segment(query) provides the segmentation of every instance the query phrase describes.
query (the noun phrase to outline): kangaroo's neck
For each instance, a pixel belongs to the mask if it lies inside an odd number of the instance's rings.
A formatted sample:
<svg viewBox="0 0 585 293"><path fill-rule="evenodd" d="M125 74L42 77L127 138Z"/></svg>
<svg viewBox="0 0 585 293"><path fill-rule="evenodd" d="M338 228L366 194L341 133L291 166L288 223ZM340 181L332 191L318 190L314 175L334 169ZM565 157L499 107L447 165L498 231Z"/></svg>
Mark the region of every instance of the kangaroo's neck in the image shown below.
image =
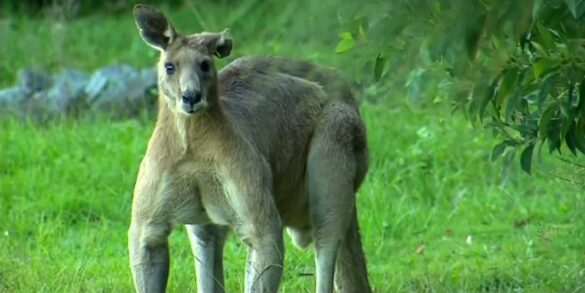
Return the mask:
<svg viewBox="0 0 585 293"><path fill-rule="evenodd" d="M168 130L169 139L176 142L175 145L180 153L189 154L193 154L204 157L214 157L219 155L228 148L233 140L233 133L224 112L223 112L219 103L214 104L212 107L202 112L188 115L171 110L165 101L160 104L159 121L160 125Z"/></svg>

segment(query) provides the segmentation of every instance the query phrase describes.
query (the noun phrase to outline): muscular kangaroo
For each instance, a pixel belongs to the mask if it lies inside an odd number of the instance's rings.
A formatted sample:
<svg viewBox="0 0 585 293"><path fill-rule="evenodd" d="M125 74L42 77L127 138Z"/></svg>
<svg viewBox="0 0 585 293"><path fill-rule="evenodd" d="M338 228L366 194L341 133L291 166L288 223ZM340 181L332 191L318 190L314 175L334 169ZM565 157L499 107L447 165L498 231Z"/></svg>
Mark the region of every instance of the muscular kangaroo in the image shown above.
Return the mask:
<svg viewBox="0 0 585 293"><path fill-rule="evenodd" d="M304 247L315 240L317 292L333 292L334 286L341 292L371 292L364 255L359 235L355 202L355 194L367 171L368 155L365 129L349 88L342 82L338 71L304 62L271 57L249 57L237 59L217 73L212 56L220 58L230 55L233 43L227 32L215 33L180 34L158 10L139 4L134 9L134 16L141 35L146 43L161 51L158 65L159 107L157 122L139 171L134 191L129 239L130 264L137 292L165 292L169 270L168 236L176 225L185 225L193 248L199 293L224 292L223 249L227 231L232 229L248 248L245 284L245 292L277 292L283 271L283 227L287 229L297 246Z"/></svg>

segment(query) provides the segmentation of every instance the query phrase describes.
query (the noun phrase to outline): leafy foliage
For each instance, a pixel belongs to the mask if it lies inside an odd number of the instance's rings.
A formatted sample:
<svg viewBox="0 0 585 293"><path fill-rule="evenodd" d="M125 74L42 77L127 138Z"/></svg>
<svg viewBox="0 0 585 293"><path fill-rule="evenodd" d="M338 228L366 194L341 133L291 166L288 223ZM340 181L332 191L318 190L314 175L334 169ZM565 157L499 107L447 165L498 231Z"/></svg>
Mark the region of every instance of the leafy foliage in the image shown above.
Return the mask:
<svg viewBox="0 0 585 293"><path fill-rule="evenodd" d="M547 143L550 152L562 150L565 146L572 154L585 153L585 45L583 19L585 12L585 0L539 0L519 1L497 0L400 0L387 2L371 1L366 4L348 5L342 19L345 30L336 51L341 52L360 46L372 59L373 79L398 87L405 85L408 101L427 102L429 97L436 101L447 99L453 101L456 109L463 109L471 121L491 128L503 140L492 150L492 160L502 156L509 159L515 157L509 153L521 149L520 162L523 169L530 174L534 154L540 155L542 144Z"/></svg>

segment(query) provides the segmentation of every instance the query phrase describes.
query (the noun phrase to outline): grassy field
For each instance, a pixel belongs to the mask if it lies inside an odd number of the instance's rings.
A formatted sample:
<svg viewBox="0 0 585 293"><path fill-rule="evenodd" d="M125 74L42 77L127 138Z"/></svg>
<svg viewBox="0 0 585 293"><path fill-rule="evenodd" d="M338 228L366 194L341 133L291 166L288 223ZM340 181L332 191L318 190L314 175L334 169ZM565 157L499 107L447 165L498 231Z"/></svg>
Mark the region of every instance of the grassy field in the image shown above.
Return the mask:
<svg viewBox="0 0 585 293"><path fill-rule="evenodd" d="M489 133L471 127L461 115L451 115L446 104L428 105L412 111L403 98L390 92L383 92L362 102L362 113L367 124L371 154L371 169L358 195L359 218L372 284L376 292L585 292L585 205L582 186L539 174L527 176L515 166L503 173L500 163L490 163L489 152L495 141ZM77 121L63 120L41 125L0 118L0 292L128 292L133 291L127 257L126 234L129 221L131 194L138 166L154 123L153 116L120 121L99 117L87 117ZM139 39L130 15L111 16L96 14L72 21L10 15L0 26L0 86L13 84L17 68L39 67L52 72L67 66L89 70L121 61L137 66L152 66L157 56ZM202 14L201 8L191 5L169 13L179 28L218 30L230 25L235 41L234 54L271 53L306 58L340 67L350 74L363 72L353 54L339 55L332 54L337 37L333 24L320 22L313 14L323 10L319 7L306 7L303 1L280 8L277 15L266 16L276 8L261 6L254 1L244 1L238 9L227 10L219 4L210 5ZM282 292L312 292L315 283L312 251L297 251L288 240ZM195 283L191 253L184 230L178 228L171 238L172 265L169 292L195 292ZM242 292L244 277L245 246L232 236L226 247L226 284L228 292ZM545 157L548 168L571 168L550 157ZM302 21L294 21L303 10Z"/></svg>

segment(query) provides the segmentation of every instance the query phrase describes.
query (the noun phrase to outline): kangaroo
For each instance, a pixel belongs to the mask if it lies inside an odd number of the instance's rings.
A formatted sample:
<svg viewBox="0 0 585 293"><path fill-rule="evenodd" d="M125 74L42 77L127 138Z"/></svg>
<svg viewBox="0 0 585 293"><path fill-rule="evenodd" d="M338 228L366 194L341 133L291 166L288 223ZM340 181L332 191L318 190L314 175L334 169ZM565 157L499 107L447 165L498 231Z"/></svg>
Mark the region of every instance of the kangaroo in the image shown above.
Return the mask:
<svg viewBox="0 0 585 293"><path fill-rule="evenodd" d="M158 64L159 108L157 121L139 170L133 196L131 224L128 231L130 263L135 287L138 292L165 292L169 270L169 255L168 238L174 226L185 225L195 259L198 292L224 292L223 249L228 231L232 231L246 244L248 251L245 279L245 292L277 292L281 281L284 255L283 232L284 227L297 246L304 248L314 241L317 292L371 292L357 221L355 194L366 174L368 166L366 130L349 87L343 82L339 71L305 62L273 57L245 57L237 59L218 72L212 57L223 58L230 54L233 43L228 31L181 34L173 27L162 13L149 6L135 5L133 13L141 36L146 43L161 52Z"/></svg>

